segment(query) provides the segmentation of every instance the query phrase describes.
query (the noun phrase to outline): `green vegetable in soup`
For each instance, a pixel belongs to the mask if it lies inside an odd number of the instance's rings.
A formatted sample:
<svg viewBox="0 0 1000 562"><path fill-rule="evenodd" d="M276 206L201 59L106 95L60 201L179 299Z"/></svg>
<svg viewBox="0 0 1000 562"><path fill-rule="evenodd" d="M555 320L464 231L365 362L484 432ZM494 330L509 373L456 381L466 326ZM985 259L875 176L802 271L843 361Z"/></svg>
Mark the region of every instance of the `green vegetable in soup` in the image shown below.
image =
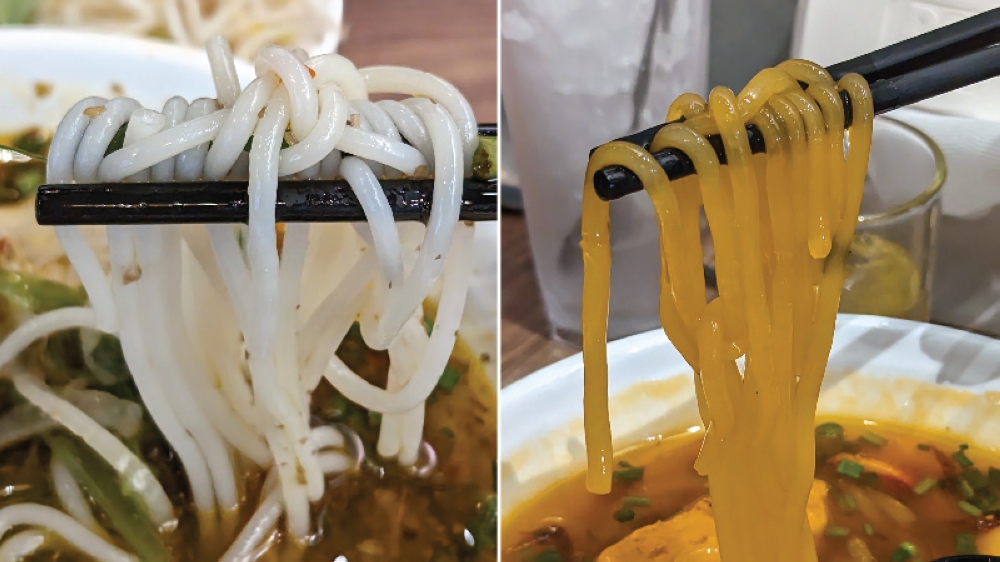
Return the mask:
<svg viewBox="0 0 1000 562"><path fill-rule="evenodd" d="M144 562L170 561L169 552L160 537L157 527L149 518L136 492L128 488L128 483L120 479L111 466L87 447L80 445L72 438L61 435L54 435L46 439L55 458L65 466L80 486L93 500L99 510L106 516L109 523L129 544Z"/></svg>
<svg viewBox="0 0 1000 562"><path fill-rule="evenodd" d="M636 482L642 480L644 473L644 468L633 466L625 461L620 461L618 470L613 471L613 481L622 482Z"/></svg>
<svg viewBox="0 0 1000 562"><path fill-rule="evenodd" d="M497 543L498 515L498 500L496 494L491 494L484 501L480 502L475 516L468 526L470 532L474 538L475 546L478 551L486 551L495 549Z"/></svg>
<svg viewBox="0 0 1000 562"><path fill-rule="evenodd" d="M27 310L34 314L40 314L61 308L84 305L87 301L86 292L81 288L73 288L63 284L45 279L31 274L0 269L0 296L11 304Z"/></svg>

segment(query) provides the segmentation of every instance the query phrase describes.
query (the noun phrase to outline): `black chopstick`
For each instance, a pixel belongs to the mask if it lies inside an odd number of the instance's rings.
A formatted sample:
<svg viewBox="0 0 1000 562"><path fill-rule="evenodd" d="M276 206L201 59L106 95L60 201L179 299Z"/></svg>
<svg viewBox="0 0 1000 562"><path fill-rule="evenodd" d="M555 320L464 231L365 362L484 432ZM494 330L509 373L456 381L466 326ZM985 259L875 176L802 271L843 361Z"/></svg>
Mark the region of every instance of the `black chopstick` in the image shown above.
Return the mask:
<svg viewBox="0 0 1000 562"><path fill-rule="evenodd" d="M36 221L42 225L100 225L234 223L247 222L249 205L246 182L196 182L74 184L44 185L39 188L36 199ZM356 222L365 220L364 211L347 182L341 180L281 180L278 185L276 215L277 222ZM433 191L433 179L396 179L380 181L397 221L428 221ZM460 219L471 221L497 220L498 211L497 179L466 178L464 185ZM496 124L479 124L478 136L496 137L498 130Z"/></svg>
<svg viewBox="0 0 1000 562"><path fill-rule="evenodd" d="M871 65L893 63L876 71L885 77L874 81L865 76L871 86L875 113L880 114L1000 75L1000 47L992 45L982 48L983 37L993 37L1000 25L1000 8L974 17L976 25L954 25L939 29L870 54L830 67L842 70L864 65L855 61L869 57L865 63ZM642 183L634 173L622 166L610 166L595 172L594 181L595 191L601 199L611 201L642 190ZM666 149L652 154L670 178L674 180L693 174L695 169L689 158L680 150ZM658 131L669 122L619 139L642 146L647 149ZM754 125L747 125L747 132L751 150L755 153L764 152L763 138ZM725 155L720 137L710 134L707 139L715 148L721 162L725 164ZM944 59L927 51L929 45L943 46L948 55L959 55ZM956 33L970 41L970 45L959 45L945 38L949 33ZM900 50L903 44L912 45L918 55L908 58ZM850 115L850 99L845 92L841 92L846 114ZM905 73L888 77L889 69L899 70L904 68L910 69ZM912 68L917 64L929 64L921 68Z"/></svg>
<svg viewBox="0 0 1000 562"><path fill-rule="evenodd" d="M45 185L39 188L36 198L36 219L39 225L104 225L244 223L248 220L249 199L246 182L228 182L125 183ZM365 220L365 214L353 191L345 180L279 180L275 212L277 222L359 222ZM428 221L433 193L433 181L402 179L398 180L383 180L381 184L397 221ZM497 180L466 179L459 219L470 221L497 221L498 205Z"/></svg>
<svg viewBox="0 0 1000 562"><path fill-rule="evenodd" d="M1000 43L1000 8L995 8L954 23L834 65L827 69L836 81L848 73L856 73L865 77L869 82L895 77L976 51L988 46Z"/></svg>

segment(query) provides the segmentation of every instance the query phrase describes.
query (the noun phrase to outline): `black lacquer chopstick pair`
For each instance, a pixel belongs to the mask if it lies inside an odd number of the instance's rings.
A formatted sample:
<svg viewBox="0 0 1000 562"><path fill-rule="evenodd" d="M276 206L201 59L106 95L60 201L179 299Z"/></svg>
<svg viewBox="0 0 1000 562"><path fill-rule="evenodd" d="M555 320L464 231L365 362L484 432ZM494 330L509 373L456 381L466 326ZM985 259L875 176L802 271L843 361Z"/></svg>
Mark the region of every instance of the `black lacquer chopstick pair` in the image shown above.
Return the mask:
<svg viewBox="0 0 1000 562"><path fill-rule="evenodd" d="M72 184L40 186L36 199L36 221L44 225L170 224L209 223L235 223L248 221L249 201L246 182L200 182ZM346 180L283 180L278 183L276 214L277 222L354 222L366 220L363 209ZM397 221L426 221L429 217L433 192L433 180L395 179L380 181ZM497 220L498 215L498 183L496 178L485 179L465 178L460 219L471 221ZM496 124L480 124L479 137L497 137Z"/></svg>
<svg viewBox="0 0 1000 562"><path fill-rule="evenodd" d="M948 556L944 558L938 558L937 560L933 560L930 562L1000 562L1000 556L988 556L981 554L961 554L957 556Z"/></svg>
<svg viewBox="0 0 1000 562"><path fill-rule="evenodd" d="M1000 75L1000 7L853 59L832 66L827 69L835 80L849 73L859 73L869 82L876 114L880 114L995 77ZM613 200L641 190L643 185L635 174L622 166L609 166L598 171L594 177L594 190L603 200ZM693 163L681 150L665 149L652 154L672 180L694 174ZM667 124L662 124L619 139L648 148L657 132ZM764 139L754 125L748 125L747 131L751 149L754 153L764 152ZM722 162L726 158L718 135L709 135L708 140L716 149ZM850 126L850 99L846 92L841 92L846 112L846 126Z"/></svg>

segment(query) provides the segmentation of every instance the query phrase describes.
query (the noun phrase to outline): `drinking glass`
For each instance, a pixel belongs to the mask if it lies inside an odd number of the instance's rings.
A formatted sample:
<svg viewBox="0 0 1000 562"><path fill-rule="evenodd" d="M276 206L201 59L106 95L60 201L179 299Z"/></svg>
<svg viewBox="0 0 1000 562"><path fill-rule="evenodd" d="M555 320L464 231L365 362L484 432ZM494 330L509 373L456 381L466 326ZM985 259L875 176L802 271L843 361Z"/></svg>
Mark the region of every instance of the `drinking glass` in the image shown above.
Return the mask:
<svg viewBox="0 0 1000 562"><path fill-rule="evenodd" d="M535 267L553 338L578 345L581 338L582 261L580 248L582 192L589 151L600 144L661 122L673 98L687 91L707 93L709 2L702 0L653 0L580 2L565 0L504 0L502 16L503 63L502 98L508 125L505 150L513 147ZM659 273L658 227L649 197L642 193L611 203L612 278L608 334L610 340L658 327Z"/></svg>
<svg viewBox="0 0 1000 562"><path fill-rule="evenodd" d="M946 178L946 164L943 154L931 138L912 126L888 117L880 117L875 120L871 153L859 220L847 264L845 282L840 307L840 312L886 316L929 322L939 219L941 205L941 188Z"/></svg>

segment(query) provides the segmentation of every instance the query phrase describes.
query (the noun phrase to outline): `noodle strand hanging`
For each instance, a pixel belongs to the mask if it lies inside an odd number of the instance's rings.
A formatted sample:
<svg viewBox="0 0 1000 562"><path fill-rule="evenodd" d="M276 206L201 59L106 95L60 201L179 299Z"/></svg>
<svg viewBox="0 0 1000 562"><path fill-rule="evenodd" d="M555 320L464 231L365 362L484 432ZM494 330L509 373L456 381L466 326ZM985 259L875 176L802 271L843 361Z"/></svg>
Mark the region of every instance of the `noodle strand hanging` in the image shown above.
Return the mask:
<svg viewBox="0 0 1000 562"><path fill-rule="evenodd" d="M759 73L740 94L716 87L706 101L691 94L676 99L666 118L686 121L661 128L649 150L617 141L596 149L591 158L584 188L582 244L584 260L583 332L585 369L584 417L588 460L588 490L602 494L611 492L613 448L608 418L606 333L610 275L609 206L594 193L593 174L608 165L624 166L640 178L656 209L661 238L661 320L665 333L694 371L695 391L706 434L695 468L708 478L722 560L799 562L817 559L812 534L805 516L815 463L813 433L818 395L830 350L844 276L844 265L857 221L871 141L873 108L868 86L860 76L850 74L834 84L826 70L808 61L791 61ZM705 303L701 242L697 232L698 208L704 208L715 247L719 297ZM666 148L683 151L695 166L697 178L671 182L650 153ZM754 124L764 138L766 155L752 155L745 126ZM845 137L841 90L852 99L851 126ZM705 136L720 134L726 157L724 168Z"/></svg>

